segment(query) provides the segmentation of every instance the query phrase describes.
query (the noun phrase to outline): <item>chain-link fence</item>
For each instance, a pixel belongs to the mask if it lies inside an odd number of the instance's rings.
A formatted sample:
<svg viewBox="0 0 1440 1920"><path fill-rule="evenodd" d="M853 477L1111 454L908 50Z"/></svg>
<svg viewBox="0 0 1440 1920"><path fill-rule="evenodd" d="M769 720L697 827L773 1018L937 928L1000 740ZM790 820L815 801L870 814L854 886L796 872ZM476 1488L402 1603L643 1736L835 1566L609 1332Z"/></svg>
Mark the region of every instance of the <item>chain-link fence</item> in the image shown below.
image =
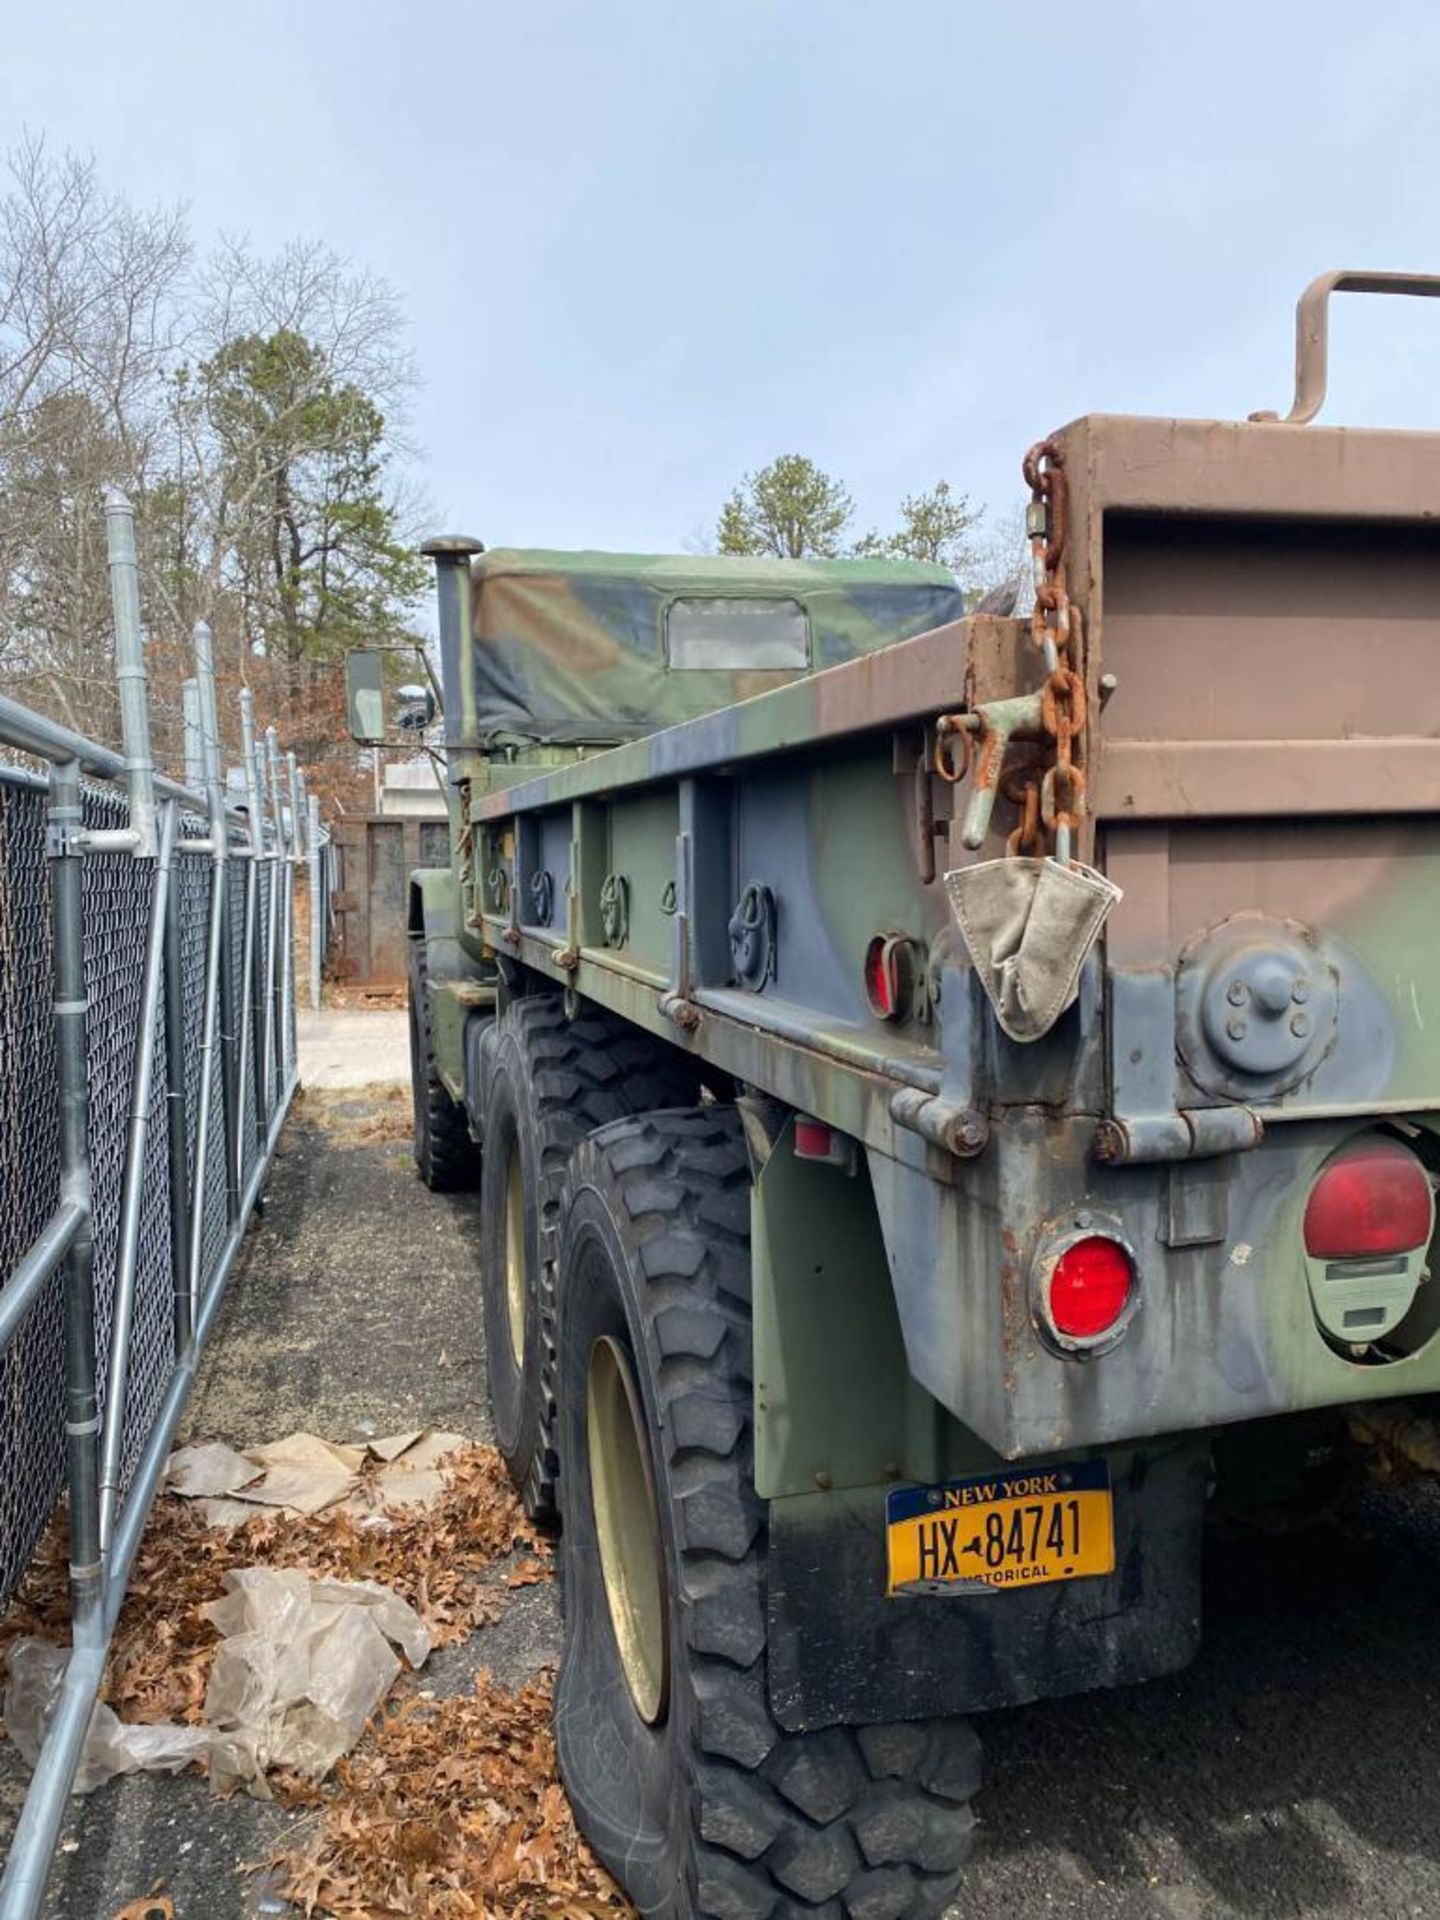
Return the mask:
<svg viewBox="0 0 1440 1920"><path fill-rule="evenodd" d="M0 743L49 764L48 777L0 766L0 1607L10 1598L62 1496L67 1504L73 1652L0 1884L0 1920L33 1920L140 1532L296 1080L293 875L307 866L319 943L311 958L316 973L326 930L324 835L291 755L285 780L273 730L257 745L248 695L242 695L243 801L224 798L208 631L196 629L198 742L185 787L155 775L151 762L128 506L108 505L124 747L119 754L0 698Z"/></svg>

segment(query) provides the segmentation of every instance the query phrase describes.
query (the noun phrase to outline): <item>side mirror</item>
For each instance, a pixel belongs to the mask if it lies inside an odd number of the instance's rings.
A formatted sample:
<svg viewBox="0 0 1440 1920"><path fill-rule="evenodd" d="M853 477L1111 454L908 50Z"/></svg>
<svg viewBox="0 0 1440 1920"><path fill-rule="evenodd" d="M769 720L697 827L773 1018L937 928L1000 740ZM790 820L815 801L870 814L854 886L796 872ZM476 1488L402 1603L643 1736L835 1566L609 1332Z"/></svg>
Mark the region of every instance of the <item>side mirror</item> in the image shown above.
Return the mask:
<svg viewBox="0 0 1440 1920"><path fill-rule="evenodd" d="M386 657L418 648L354 649L346 654L346 683L348 727L353 738L362 746L415 748L439 711L434 690L424 684L389 685L394 669L387 673Z"/></svg>
<svg viewBox="0 0 1440 1920"><path fill-rule="evenodd" d="M396 689L394 723L403 735L417 737L422 736L436 716L436 703L430 688L418 684L407 684Z"/></svg>
<svg viewBox="0 0 1440 1920"><path fill-rule="evenodd" d="M346 685L348 722L350 734L359 744L377 746L386 743L383 655L379 651L356 649L346 655Z"/></svg>

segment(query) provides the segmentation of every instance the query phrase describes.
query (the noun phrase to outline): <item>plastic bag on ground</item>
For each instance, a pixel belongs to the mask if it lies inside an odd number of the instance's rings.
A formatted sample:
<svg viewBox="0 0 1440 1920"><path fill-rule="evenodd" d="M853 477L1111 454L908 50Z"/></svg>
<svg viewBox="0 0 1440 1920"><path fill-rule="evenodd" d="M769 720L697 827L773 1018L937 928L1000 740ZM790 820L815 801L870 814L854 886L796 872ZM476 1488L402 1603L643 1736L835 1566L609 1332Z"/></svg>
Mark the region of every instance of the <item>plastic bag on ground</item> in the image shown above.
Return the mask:
<svg viewBox="0 0 1440 1920"><path fill-rule="evenodd" d="M177 1772L209 1752L210 1737L208 1729L169 1724L124 1723L108 1705L96 1704L72 1791L84 1795L116 1775L140 1772ZM28 1765L35 1766L44 1733L58 1700L69 1656L69 1648L32 1638L20 1638L10 1648L3 1706L5 1729Z"/></svg>
<svg viewBox="0 0 1440 1920"><path fill-rule="evenodd" d="M424 1663L431 1646L429 1630L410 1606L377 1581L312 1580L300 1570L251 1567L225 1574L223 1596L202 1610L223 1636L213 1656L201 1727L125 1723L105 1704L95 1708L73 1791L84 1794L120 1772L174 1771L208 1756L212 1786L221 1793L242 1785L256 1797L269 1798L266 1771L280 1766L319 1780L351 1748L401 1669L397 1646L414 1668ZM18 1639L10 1649L4 1700L5 1726L22 1756L33 1768L63 1680L69 1649L36 1639Z"/></svg>
<svg viewBox="0 0 1440 1920"><path fill-rule="evenodd" d="M352 1745L400 1671L392 1640L416 1668L429 1656L430 1634L418 1615L390 1590L374 1582L313 1581L299 1571L248 1568L225 1575L225 1596L202 1610L225 1636L213 1660L204 1708L206 1722L216 1730L211 1750L211 1782L218 1793L242 1786L258 1797L268 1797L265 1772L280 1766L319 1780Z"/></svg>
<svg viewBox="0 0 1440 1920"><path fill-rule="evenodd" d="M423 1429L370 1440L362 1447L340 1445L303 1431L240 1452L216 1442L182 1449L171 1455L166 1474L169 1490L198 1503L207 1525L228 1529L245 1523L264 1507L305 1516L337 1508L373 1523L388 1508L429 1507L443 1497L452 1477L444 1464L469 1443L462 1434Z"/></svg>

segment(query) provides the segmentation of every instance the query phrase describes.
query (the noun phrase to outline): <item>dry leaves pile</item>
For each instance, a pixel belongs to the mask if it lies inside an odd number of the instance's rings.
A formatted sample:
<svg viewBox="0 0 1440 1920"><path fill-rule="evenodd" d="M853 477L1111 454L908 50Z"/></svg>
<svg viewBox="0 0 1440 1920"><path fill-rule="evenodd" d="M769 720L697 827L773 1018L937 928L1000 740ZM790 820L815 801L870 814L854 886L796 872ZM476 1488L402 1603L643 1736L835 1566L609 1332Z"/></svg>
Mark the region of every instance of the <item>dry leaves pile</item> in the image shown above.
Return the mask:
<svg viewBox="0 0 1440 1920"><path fill-rule="evenodd" d="M326 1008L370 1010L403 1010L408 1002L404 985L393 986L348 984L326 979L323 988L323 1001ZM305 964L309 966L307 953Z"/></svg>
<svg viewBox="0 0 1440 1920"><path fill-rule="evenodd" d="M327 1802L315 1830L274 1857L281 1892L309 1914L319 1912L347 1920L377 1920L386 1915L414 1916L416 1920L524 1920L543 1915L565 1920L630 1914L632 1910L579 1837L555 1773L548 1682L508 1693L481 1674L471 1695L443 1699L413 1698L383 1717L356 1752L336 1768L340 1792Z"/></svg>
<svg viewBox="0 0 1440 1920"><path fill-rule="evenodd" d="M305 1518L264 1514L228 1531L207 1528L190 1503L165 1493L157 1499L142 1541L112 1649L103 1697L128 1721L182 1720L198 1725L217 1632L199 1609L219 1596L224 1573L245 1566L293 1567L330 1578L378 1581L392 1588L421 1615L438 1646L456 1640L497 1617L504 1588L548 1577L548 1547L536 1537L512 1493L499 1456L492 1448L472 1447L454 1457L452 1482L434 1506L418 1511L395 1510L371 1520L329 1511ZM22 1633L58 1641L69 1638L66 1539L58 1526L46 1536L11 1612L0 1626L0 1655ZM518 1551L525 1556L502 1580L496 1565Z"/></svg>
<svg viewBox="0 0 1440 1920"><path fill-rule="evenodd" d="M413 1108L409 1086L378 1084L354 1089L305 1089L299 1097L298 1114L305 1123L317 1125L331 1138L345 1145L380 1145L410 1142L413 1130Z"/></svg>
<svg viewBox="0 0 1440 1920"><path fill-rule="evenodd" d="M511 1694L484 1674L469 1695L440 1699L416 1693L383 1711L325 1789L276 1775L277 1797L314 1807L314 1819L273 1863L286 1895L311 1912L363 1920L403 1914L410 1920L509 1920L542 1915L562 1920L629 1914L629 1907L578 1835L555 1772L548 1679ZM471 1447L454 1457L452 1482L433 1507L366 1518L337 1508L305 1518L266 1513L230 1530L208 1529L191 1501L162 1493L152 1510L112 1649L104 1696L127 1721L199 1721L217 1632L199 1610L220 1593L223 1573L242 1566L299 1567L315 1575L380 1581L407 1600L426 1622L437 1645L455 1641L497 1616L506 1590L549 1578L549 1549L525 1521L494 1448ZM0 1662L13 1638L28 1634L59 1641L69 1637L64 1522L51 1528L10 1614L0 1624Z"/></svg>

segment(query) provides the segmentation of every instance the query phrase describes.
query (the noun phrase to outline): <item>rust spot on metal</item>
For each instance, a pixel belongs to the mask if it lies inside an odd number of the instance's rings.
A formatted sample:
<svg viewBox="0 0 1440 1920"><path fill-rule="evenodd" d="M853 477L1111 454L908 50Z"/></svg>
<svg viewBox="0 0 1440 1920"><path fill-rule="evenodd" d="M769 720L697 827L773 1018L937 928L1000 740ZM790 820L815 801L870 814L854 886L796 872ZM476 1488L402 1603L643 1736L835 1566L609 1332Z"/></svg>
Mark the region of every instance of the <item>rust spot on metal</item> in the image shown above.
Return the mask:
<svg viewBox="0 0 1440 1920"><path fill-rule="evenodd" d="M958 714L942 714L937 721L934 754L934 768L936 773L950 785L961 784L970 771L972 756L972 746L965 716Z"/></svg>
<svg viewBox="0 0 1440 1920"><path fill-rule="evenodd" d="M1123 1129L1113 1120L1105 1120L1100 1122L1095 1131L1092 1150L1095 1158L1102 1165L1118 1164L1123 1160L1126 1148Z"/></svg>

